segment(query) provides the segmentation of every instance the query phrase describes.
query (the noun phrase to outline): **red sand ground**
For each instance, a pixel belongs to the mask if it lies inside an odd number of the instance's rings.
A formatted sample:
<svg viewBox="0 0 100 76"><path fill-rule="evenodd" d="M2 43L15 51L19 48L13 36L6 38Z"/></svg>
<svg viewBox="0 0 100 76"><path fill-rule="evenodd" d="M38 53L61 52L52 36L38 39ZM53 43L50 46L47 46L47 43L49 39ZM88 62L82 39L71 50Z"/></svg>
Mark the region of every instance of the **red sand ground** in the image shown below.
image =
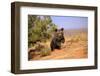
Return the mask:
<svg viewBox="0 0 100 76"><path fill-rule="evenodd" d="M51 54L51 55L44 57L40 58L40 59L44 59L42 60L47 59L67 59L78 58L76 59L81 58L87 58L87 50L85 46L81 45L78 43L74 44L71 45L73 46L65 48L61 50L54 50Z"/></svg>
<svg viewBox="0 0 100 76"><path fill-rule="evenodd" d="M61 50L57 50L57 49L52 52L51 53L50 55L42 57L38 57L38 56L35 58L31 60L44 60L57 59L74 59L85 58L89 57L87 55L88 51L87 53L87 42L85 41L77 41L79 42L75 42L69 43L71 42L66 42L63 46Z"/></svg>

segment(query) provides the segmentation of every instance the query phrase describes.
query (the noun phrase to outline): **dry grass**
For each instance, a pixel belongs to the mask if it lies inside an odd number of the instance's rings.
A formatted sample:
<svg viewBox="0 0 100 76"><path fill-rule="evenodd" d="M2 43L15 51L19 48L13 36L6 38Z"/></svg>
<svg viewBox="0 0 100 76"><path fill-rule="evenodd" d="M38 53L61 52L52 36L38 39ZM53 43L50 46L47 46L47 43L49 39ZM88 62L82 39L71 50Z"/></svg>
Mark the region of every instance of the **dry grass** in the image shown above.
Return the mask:
<svg viewBox="0 0 100 76"><path fill-rule="evenodd" d="M39 56L39 55L33 58L32 60L42 60L57 59L74 59L87 58L88 56L88 50L87 46L88 48L87 41L87 33L86 33L82 32L84 33L79 33L75 35L69 36L65 36L65 42L66 43L62 44L61 50L59 50L55 49L55 50L51 52L52 53L46 56L42 56L44 57ZM50 41L48 41L44 44L49 47L50 47Z"/></svg>

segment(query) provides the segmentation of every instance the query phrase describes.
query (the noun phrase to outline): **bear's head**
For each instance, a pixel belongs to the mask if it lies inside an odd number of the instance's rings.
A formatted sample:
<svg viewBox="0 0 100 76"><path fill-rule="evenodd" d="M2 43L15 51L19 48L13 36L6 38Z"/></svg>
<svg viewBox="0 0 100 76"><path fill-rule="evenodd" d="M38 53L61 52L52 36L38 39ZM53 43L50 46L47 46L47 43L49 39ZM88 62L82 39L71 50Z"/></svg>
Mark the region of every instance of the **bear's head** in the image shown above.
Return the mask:
<svg viewBox="0 0 100 76"><path fill-rule="evenodd" d="M56 29L55 31L55 35L58 41L62 43L66 42L65 41L64 34L64 28L60 28L62 29Z"/></svg>

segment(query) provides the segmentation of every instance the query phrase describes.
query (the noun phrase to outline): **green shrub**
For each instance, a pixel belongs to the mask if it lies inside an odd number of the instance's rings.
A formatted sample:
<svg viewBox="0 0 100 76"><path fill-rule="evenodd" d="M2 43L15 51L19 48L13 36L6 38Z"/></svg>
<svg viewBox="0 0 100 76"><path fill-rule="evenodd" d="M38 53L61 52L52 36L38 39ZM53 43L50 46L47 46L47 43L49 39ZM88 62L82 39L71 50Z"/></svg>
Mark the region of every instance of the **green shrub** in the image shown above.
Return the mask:
<svg viewBox="0 0 100 76"><path fill-rule="evenodd" d="M35 42L38 40L42 41L43 43L43 41L46 42L44 41L50 39L52 32L57 28L57 24L56 26L52 21L51 17L49 16L40 16L32 15L28 15L28 47L30 47L34 46Z"/></svg>

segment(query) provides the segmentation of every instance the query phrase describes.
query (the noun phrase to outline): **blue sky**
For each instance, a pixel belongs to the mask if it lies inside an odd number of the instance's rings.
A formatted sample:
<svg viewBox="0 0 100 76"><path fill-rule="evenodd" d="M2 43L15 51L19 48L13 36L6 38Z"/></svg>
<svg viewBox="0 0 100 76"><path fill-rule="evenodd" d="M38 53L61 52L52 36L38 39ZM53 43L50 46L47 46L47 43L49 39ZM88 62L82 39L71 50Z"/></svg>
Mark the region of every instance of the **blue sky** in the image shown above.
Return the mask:
<svg viewBox="0 0 100 76"><path fill-rule="evenodd" d="M68 16L51 16L52 22L56 24L58 27L58 28L62 28L63 27L65 29L74 29L87 28L88 26L88 18L86 17L82 17Z"/></svg>

